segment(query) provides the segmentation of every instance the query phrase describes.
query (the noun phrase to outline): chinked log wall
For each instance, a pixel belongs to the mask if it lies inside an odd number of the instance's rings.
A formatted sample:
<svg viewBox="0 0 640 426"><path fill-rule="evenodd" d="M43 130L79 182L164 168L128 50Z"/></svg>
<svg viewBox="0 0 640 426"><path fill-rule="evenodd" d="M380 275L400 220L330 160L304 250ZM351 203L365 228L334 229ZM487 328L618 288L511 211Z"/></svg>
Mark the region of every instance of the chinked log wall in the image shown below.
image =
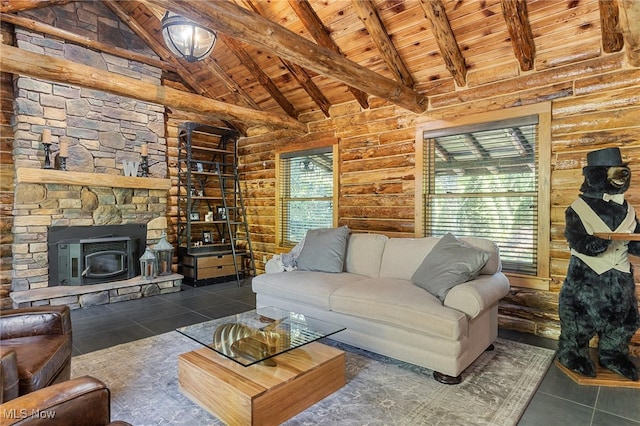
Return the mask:
<svg viewBox="0 0 640 426"><path fill-rule="evenodd" d="M586 151L621 144L625 159L629 161L634 177L631 188L626 195L631 205L640 206L640 69L629 66L620 52L555 68L543 66L517 77L517 68L511 79L494 82L500 72L494 70L486 74L469 72L467 88L442 87L442 94L432 95L430 109L420 116L372 98L371 109L362 111L356 102L334 106L328 119L317 113L301 117L309 124L312 133L296 140L276 132L251 136L241 140L239 150L242 179L244 183L254 250L258 261L275 253L275 149L279 146L338 138L340 157L339 225L347 225L356 232L380 232L390 236L410 237L414 235L415 175L415 125L431 120L445 119L549 101L552 105L551 224L550 258L551 282L549 291L515 288L500 304L500 322L502 326L556 339L560 331L557 311L558 295L568 267L569 251L564 235L564 211L578 194ZM633 258L636 273L640 272L640 259ZM640 344L640 332L635 340Z"/></svg>

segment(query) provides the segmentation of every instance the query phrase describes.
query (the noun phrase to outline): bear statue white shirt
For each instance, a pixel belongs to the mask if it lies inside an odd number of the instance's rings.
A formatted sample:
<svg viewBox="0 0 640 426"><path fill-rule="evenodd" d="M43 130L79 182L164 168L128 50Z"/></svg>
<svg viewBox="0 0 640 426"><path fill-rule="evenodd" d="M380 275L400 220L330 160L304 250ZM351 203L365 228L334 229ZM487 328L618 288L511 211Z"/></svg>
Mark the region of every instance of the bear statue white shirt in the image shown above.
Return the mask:
<svg viewBox="0 0 640 426"><path fill-rule="evenodd" d="M616 269L623 272L630 272L630 264L628 256L628 241L622 240L613 240L606 251L596 256L589 256L571 249L571 254L579 258L599 275L612 269ZM615 230L611 230L605 223L591 208L583 199L579 198L572 203L571 207L579 217L588 234L601 233L633 233L636 226L635 210L629 203L625 219L622 222Z"/></svg>

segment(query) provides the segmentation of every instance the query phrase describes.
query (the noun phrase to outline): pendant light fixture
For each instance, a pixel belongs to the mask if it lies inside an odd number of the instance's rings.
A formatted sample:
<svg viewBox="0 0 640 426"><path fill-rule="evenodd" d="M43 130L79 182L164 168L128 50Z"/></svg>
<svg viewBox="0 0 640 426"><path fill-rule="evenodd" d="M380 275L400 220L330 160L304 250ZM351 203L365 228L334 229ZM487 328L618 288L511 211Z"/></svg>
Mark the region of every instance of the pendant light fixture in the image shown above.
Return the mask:
<svg viewBox="0 0 640 426"><path fill-rule="evenodd" d="M200 26L192 21L168 11L167 11L161 22L162 26L162 33L165 43L171 52L189 62L194 62L202 60L208 56L213 48L217 37L215 33L207 29Z"/></svg>

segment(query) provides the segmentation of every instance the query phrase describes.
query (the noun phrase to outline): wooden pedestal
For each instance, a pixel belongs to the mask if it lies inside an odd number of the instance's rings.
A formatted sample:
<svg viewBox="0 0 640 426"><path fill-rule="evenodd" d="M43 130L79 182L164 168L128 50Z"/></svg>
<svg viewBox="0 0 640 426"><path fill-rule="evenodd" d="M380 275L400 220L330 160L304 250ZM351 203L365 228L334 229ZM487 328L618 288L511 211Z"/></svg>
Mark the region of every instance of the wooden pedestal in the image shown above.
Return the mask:
<svg viewBox="0 0 640 426"><path fill-rule="evenodd" d="M309 407L344 386L345 382L345 356L344 352L317 342L313 342L302 347L274 357L277 365L273 367L257 364L249 367L245 367L216 353L210 349L204 348L180 355L178 359L178 377L181 391L190 398L219 419L230 425L278 425Z"/></svg>
<svg viewBox="0 0 640 426"><path fill-rule="evenodd" d="M640 381L632 381L610 370L601 367L597 361L593 361L596 365L596 377L590 377L584 376L569 369L563 365L556 359L555 364L556 366L579 385L601 386L608 387L619 387L640 389Z"/></svg>

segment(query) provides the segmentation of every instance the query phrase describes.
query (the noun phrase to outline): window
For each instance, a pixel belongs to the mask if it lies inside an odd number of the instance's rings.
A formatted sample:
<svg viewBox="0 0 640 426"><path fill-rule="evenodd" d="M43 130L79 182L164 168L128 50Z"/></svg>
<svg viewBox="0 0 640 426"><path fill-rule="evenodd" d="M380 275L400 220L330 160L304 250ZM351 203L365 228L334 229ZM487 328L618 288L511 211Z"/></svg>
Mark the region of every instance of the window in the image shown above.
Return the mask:
<svg viewBox="0 0 640 426"><path fill-rule="evenodd" d="M548 217L549 213L548 190L540 183L549 181L541 172L540 153L548 150L547 137L540 138L541 123L546 123L546 118L541 121L539 113L490 121L423 130L422 141L421 223L419 227L423 235L443 235L448 232L458 236L475 236L487 238L497 243L500 249L503 271L514 276L548 278ZM549 167L542 167L546 174Z"/></svg>
<svg viewBox="0 0 640 426"><path fill-rule="evenodd" d="M309 229L330 227L334 227L334 155L332 146L308 150L278 154L278 175L279 246L284 247L291 246L302 240Z"/></svg>

